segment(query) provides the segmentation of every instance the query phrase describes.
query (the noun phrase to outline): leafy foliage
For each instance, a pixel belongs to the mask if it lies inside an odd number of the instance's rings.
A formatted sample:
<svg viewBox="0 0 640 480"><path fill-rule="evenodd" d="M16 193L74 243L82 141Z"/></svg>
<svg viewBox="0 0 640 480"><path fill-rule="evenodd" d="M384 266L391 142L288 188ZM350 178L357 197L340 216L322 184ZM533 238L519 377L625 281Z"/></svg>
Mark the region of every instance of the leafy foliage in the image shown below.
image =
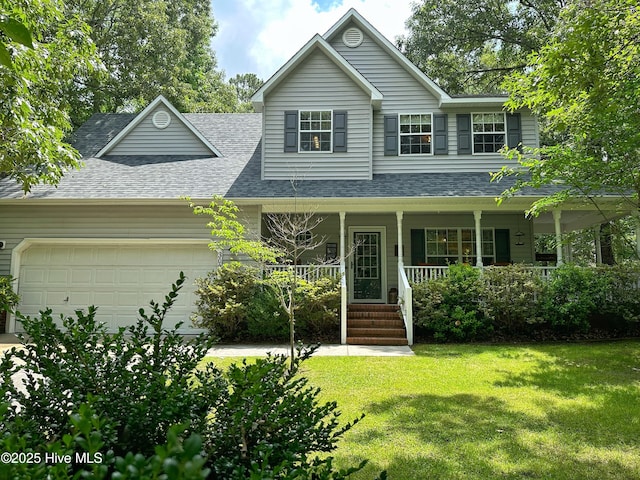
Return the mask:
<svg viewBox="0 0 640 480"><path fill-rule="evenodd" d="M414 317L414 324L423 327L438 341L465 341L485 338L492 330L492 320L486 307L483 303L484 293L484 286L479 270L464 264L454 264L449 267L448 275L431 281L413 285Z"/></svg>
<svg viewBox="0 0 640 480"><path fill-rule="evenodd" d="M13 278L9 276L0 276L0 313L7 311L12 311L13 307L17 305L19 301L19 296L14 292L12 284Z"/></svg>
<svg viewBox="0 0 640 480"><path fill-rule="evenodd" d="M5 0L0 7L0 23L8 41L3 40L0 47L0 175L14 178L26 194L38 183L56 185L67 169L79 167L79 155L65 140L65 136L71 129L67 91L80 75L88 75L97 71L99 62L91 39L89 26L76 16L65 11L63 2L56 0L35 0L27 2L12 0Z"/></svg>
<svg viewBox="0 0 640 480"><path fill-rule="evenodd" d="M263 279L260 269L234 262L223 265L206 277L196 280L197 289L196 312L193 317L194 325L206 328L215 336L225 341L242 340L286 340L289 335L289 318L280 301L278 290L287 289L290 281L289 272L275 272ZM296 330L298 338L315 339L334 337L339 325L340 294L338 280L330 278L321 278L312 282L297 278L295 295L296 321Z"/></svg>
<svg viewBox="0 0 640 480"><path fill-rule="evenodd" d="M61 317L62 329L57 325L50 310L42 312L39 318L21 317L24 337L29 338L22 349L14 349L3 357L0 367L5 398L13 405L5 420L14 421L18 418L29 426L29 435L36 445L59 441L71 428L69 411L89 401L104 421L102 428L104 449L113 451L116 456L132 451L151 456L154 446L165 442L169 426L186 423L191 431L202 431L215 394L222 386L219 373L211 366L205 371L193 371L213 341L202 334L188 345L176 331L162 329L164 316L174 303L185 279L181 275L161 306L152 302L150 316L141 310L141 319L133 326L112 335L107 333L105 326L96 321L96 307L89 307L88 312L76 311L76 317ZM17 388L10 376L20 371L25 372L24 388Z"/></svg>
<svg viewBox="0 0 640 480"><path fill-rule="evenodd" d="M528 151L524 156L511 150L508 154L517 158L528 171L528 175L522 175L512 169L505 169L496 176L517 175L518 183L503 195L508 196L524 187L538 187L554 183L557 192L534 203L531 210L534 214L559 205L571 198L580 198L595 202L604 195L617 195L621 199L619 208L637 212L639 208L640 174L637 166L640 161L640 118L637 107L640 102L640 43L637 38L640 27L640 13L634 0L571 1L562 11L548 43L529 58L531 67L528 71L512 75L505 84L510 94L508 109L528 108L541 118L546 128L555 134L555 143Z"/></svg>
<svg viewBox="0 0 640 480"><path fill-rule="evenodd" d="M101 71L82 76L69 91L74 120L78 126L93 113L141 109L161 93L180 111L198 112L233 111L237 103L234 89L224 81L224 74L216 70L216 58L209 44L217 29L211 11L211 1L201 0L66 0L65 5L67 15L77 15L91 27L91 36L105 68Z"/></svg>
<svg viewBox="0 0 640 480"><path fill-rule="evenodd" d="M362 468L364 464L344 470L334 469L330 455L340 438L361 419L340 425L336 402L319 403L319 389L310 387L299 366L316 350L300 348L292 362L285 356L270 356L250 364L232 365L226 375L212 363L199 364L213 341L202 335L189 344L173 330L163 329L163 323L185 280L181 274L162 304L151 302L149 313L142 309L137 324L112 336L95 319L96 308L76 312L76 318L61 316L62 330L54 321L50 311L43 312L38 320L22 316L23 327L30 342L6 352L0 363L0 449L4 452L28 454L34 462L0 463L2 478L28 479L33 478L195 479L214 478L343 479ZM76 453L84 454L84 461L42 462L46 453L76 457ZM21 385L12 376L21 374L25 377Z"/></svg>
<svg viewBox="0 0 640 480"><path fill-rule="evenodd" d="M501 84L506 74L514 70L521 71L527 64L527 55L541 47L555 22L560 8L564 4L563 0L516 2L505 0L489 2L481 0L469 0L462 2L454 0L424 0L414 3L412 15L406 23L408 34L396 40L403 53L424 72L450 94L502 92Z"/></svg>
<svg viewBox="0 0 640 480"><path fill-rule="evenodd" d="M214 472L221 478L318 478L312 475L302 475L307 465L314 464L312 471L320 471L331 458L310 458L309 452L329 453L335 449L338 438L355 425L362 417L344 425L339 425L339 413L335 402L319 404L317 398L319 390L308 385L307 379L299 375L301 362L308 358L316 348L304 349L299 348L292 364L285 356L269 356L250 364L245 360L239 365L231 365L227 373L230 389L229 393L220 397L216 409L216 414L209 427L206 448L210 455Z"/></svg>

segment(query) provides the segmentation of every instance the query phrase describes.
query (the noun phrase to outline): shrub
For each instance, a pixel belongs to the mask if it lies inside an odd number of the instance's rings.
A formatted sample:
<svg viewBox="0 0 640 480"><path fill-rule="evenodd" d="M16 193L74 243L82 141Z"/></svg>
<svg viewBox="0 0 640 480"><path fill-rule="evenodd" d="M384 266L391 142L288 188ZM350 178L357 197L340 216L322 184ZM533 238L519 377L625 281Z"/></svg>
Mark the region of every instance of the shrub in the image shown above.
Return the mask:
<svg viewBox="0 0 640 480"><path fill-rule="evenodd" d="M298 287L296 291L296 332L299 338L306 338L315 340L333 338L339 333L341 296L340 283L337 278L323 277L311 282L303 280L298 280Z"/></svg>
<svg viewBox="0 0 640 480"><path fill-rule="evenodd" d="M564 264L553 271L545 286L542 308L545 319L555 330L565 333L587 332L590 326L589 319L596 310L602 291L598 284L599 279L594 269L580 267L570 264Z"/></svg>
<svg viewBox="0 0 640 480"><path fill-rule="evenodd" d="M225 376L213 363L198 365L213 342L202 334L190 343L176 333L180 325L171 330L163 329L163 322L185 280L182 274L161 305L151 301L151 313L140 310L140 318L134 326L110 336L95 319L96 309L90 306L87 312L77 311L75 317L61 317L62 330L53 320L51 311L42 312L40 318L21 317L28 343L5 353L0 363L0 450L6 452L71 454L81 452L102 454L100 463L91 465L71 462L48 464L42 462L0 465L1 478L29 479L34 478L195 479L214 474L213 478L238 479L250 478L307 479L342 479L365 464L343 471L333 469L330 453L342 435L361 419L339 426L336 402L319 403L319 389L311 388L300 372L300 365L314 350L300 350L291 365L287 356L270 356L253 364L232 365ZM15 385L13 377L17 374L24 374L24 385Z"/></svg>
<svg viewBox="0 0 640 480"><path fill-rule="evenodd" d="M13 291L12 284L12 277L8 276L0 276L0 314L6 311L10 311L18 304L19 300L19 296Z"/></svg>
<svg viewBox="0 0 640 480"><path fill-rule="evenodd" d="M210 338L200 334L193 342L188 342L176 332L180 325L171 330L164 329L162 325L166 314L175 301L185 278L181 275L161 306L152 301L149 316L142 308L136 324L115 334L107 333L104 326L96 321L96 307L89 307L88 312L76 311L76 317L61 317L62 329L54 322L50 309L41 313L39 318L20 317L28 343L19 349L11 349L2 359L0 369L5 397L12 406L5 419L11 422L18 418L29 427L29 435L35 445L59 441L71 428L69 413L92 398L92 406L105 422L102 428L104 448L122 456L131 450L146 455L153 454L154 446L165 443L169 427L176 424L188 424L190 431L202 431L218 391L224 387L219 372L212 367L194 374L195 367L213 343ZM20 389L13 382L10 376L19 371L25 372L24 388Z"/></svg>
<svg viewBox="0 0 640 480"><path fill-rule="evenodd" d="M286 300L289 294L285 290L291 284L289 271L274 272L269 277L262 279L260 270L237 263L224 264L205 278L196 280L198 299L196 303L197 311L193 318L194 324L207 329L221 340L287 340L289 335L289 322L287 313L279 298L282 294ZM317 340L335 336L339 330L340 291L338 279L324 277L314 281L307 281L298 277L295 292L295 302L296 332L299 337Z"/></svg>
<svg viewBox="0 0 640 480"><path fill-rule="evenodd" d="M414 323L425 328L438 341L464 341L485 338L492 330L492 319L484 303L484 284L479 270L467 265L457 264L449 266L448 275L431 281L413 285L414 311Z"/></svg>
<svg viewBox="0 0 640 480"><path fill-rule="evenodd" d="M640 323L640 264L631 263L612 266L602 265L597 267L595 272L599 279L598 283L599 291L596 300L595 318L591 322L604 329L626 332L630 331Z"/></svg>
<svg viewBox="0 0 640 480"><path fill-rule="evenodd" d="M257 268L233 262L221 266L206 277L196 280L197 289L196 314L192 317L194 325L208 329L211 334L224 341L253 340L285 340L288 336L289 327L286 313L280 303L271 284L262 278L262 272Z"/></svg>
<svg viewBox="0 0 640 480"><path fill-rule="evenodd" d="M531 330L530 326L542 322L540 303L544 286L542 278L534 271L522 265L515 264L509 266L491 267L484 270L482 276L485 283L484 296L487 307L493 316L495 329L512 334L521 334Z"/></svg>
<svg viewBox="0 0 640 480"><path fill-rule="evenodd" d="M337 440L363 417L356 418L353 422L340 426L338 421L339 413L335 402L318 403L319 389L310 387L306 378L300 375L300 366L313 352L316 348L304 349L299 348L292 364L284 355L268 356L250 364L244 359L241 365L231 365L226 376L229 383L229 391L218 398L215 415L208 429L205 447L211 461L211 466L217 478L323 478L315 476L297 476L306 471L321 471L331 464L331 457L325 455L335 449ZM325 454L321 457L311 456L311 452ZM340 475L331 478L344 478ZM355 469L360 469L364 463Z"/></svg>

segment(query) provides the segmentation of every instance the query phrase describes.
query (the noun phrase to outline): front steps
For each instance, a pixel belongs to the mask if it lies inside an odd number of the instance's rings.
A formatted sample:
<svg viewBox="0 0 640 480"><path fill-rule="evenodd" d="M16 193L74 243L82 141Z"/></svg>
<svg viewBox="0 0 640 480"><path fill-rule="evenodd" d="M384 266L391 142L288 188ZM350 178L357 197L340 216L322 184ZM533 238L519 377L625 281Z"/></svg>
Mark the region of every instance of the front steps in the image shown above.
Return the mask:
<svg viewBox="0 0 640 480"><path fill-rule="evenodd" d="M406 332L403 320L400 313L398 305L380 304L354 304L348 305L347 312L347 344L358 345L408 345Z"/></svg>

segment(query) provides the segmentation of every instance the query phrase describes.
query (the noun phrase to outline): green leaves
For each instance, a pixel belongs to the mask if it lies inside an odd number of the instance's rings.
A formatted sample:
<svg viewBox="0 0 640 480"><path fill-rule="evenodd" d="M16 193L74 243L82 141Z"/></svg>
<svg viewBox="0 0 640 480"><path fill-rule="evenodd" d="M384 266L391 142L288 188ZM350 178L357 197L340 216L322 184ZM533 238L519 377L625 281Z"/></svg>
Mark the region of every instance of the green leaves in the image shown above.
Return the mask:
<svg viewBox="0 0 640 480"><path fill-rule="evenodd" d="M33 48L33 43L31 33L27 27L18 21L4 14L0 14L0 31L11 40L15 42L30 48ZM0 65L11 68L12 64L11 55L4 41L0 41Z"/></svg>

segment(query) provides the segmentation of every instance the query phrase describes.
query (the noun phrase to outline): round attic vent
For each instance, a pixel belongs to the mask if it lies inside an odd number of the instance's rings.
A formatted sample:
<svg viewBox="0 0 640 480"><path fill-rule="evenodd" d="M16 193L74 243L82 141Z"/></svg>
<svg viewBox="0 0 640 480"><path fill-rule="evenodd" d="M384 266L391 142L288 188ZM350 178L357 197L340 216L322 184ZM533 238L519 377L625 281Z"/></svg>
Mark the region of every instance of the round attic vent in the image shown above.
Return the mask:
<svg viewBox="0 0 640 480"><path fill-rule="evenodd" d="M159 129L165 129L170 125L171 121L171 117L169 113L165 110L159 110L152 116L152 122L155 127Z"/></svg>
<svg viewBox="0 0 640 480"><path fill-rule="evenodd" d="M363 34L361 30L357 28L353 27L346 30L342 36L343 42L346 46L351 48L355 48L362 44L363 40Z"/></svg>

